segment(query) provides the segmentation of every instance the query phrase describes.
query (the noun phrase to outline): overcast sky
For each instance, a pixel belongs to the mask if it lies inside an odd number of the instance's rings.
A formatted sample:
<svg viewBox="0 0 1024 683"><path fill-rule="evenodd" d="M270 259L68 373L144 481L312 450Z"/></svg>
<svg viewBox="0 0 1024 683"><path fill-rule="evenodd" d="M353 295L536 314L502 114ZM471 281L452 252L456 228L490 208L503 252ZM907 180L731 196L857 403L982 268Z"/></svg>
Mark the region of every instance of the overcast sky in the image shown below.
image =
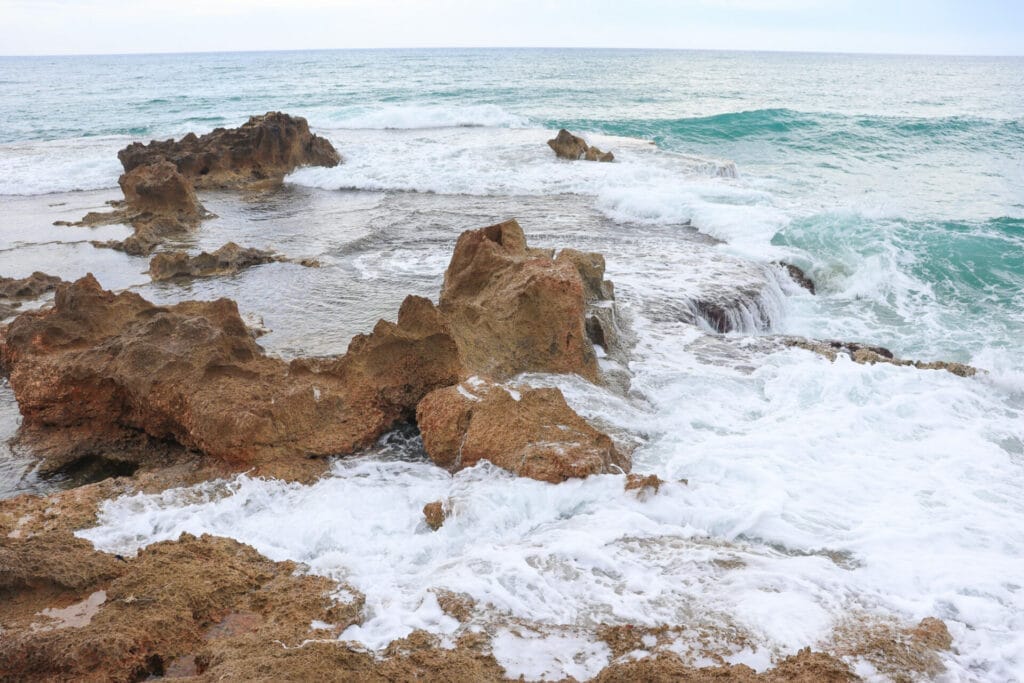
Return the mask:
<svg viewBox="0 0 1024 683"><path fill-rule="evenodd" d="M13 55L262 50L323 48L543 46L548 47L636 47L960 54L1024 54L1024 0L195 0L0 0L0 54Z"/></svg>

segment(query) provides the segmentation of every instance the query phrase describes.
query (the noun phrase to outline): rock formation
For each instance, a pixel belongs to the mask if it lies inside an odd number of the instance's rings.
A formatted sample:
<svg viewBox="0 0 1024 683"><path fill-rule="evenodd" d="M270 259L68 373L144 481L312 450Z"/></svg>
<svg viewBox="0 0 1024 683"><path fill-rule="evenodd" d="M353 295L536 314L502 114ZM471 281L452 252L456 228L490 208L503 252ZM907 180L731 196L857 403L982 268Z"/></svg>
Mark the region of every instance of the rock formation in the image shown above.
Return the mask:
<svg viewBox="0 0 1024 683"><path fill-rule="evenodd" d="M24 314L11 322L1 356L24 419L19 439L44 458L44 470L54 470L142 437L177 444L239 466L279 459L346 454L369 445L399 421L412 418L418 401L431 390L456 383L460 372L456 347L440 314L428 300L409 296L400 308L397 325L380 320L372 334L354 337L345 356L328 359L299 359L288 363L265 355L244 324L233 301L225 299L157 307L131 292L114 295L89 276L57 290L54 309ZM142 448L137 457L151 457L149 448Z"/></svg>
<svg viewBox="0 0 1024 683"><path fill-rule="evenodd" d="M39 298L44 294L52 291L64 281L60 278L37 271L27 277L18 279L12 278L0 277L0 320L16 314L24 301Z"/></svg>
<svg viewBox="0 0 1024 683"><path fill-rule="evenodd" d="M311 133L306 119L279 112L270 112L262 116L253 116L242 126L230 129L220 128L201 136L190 133L180 140L152 141L146 145L136 142L121 150L117 155L127 173L140 166L163 160L169 161L198 188L215 188L238 187L279 182L295 168L308 165L332 167L340 164L341 158L329 141Z"/></svg>
<svg viewBox="0 0 1024 683"><path fill-rule="evenodd" d="M818 354L834 362L841 352L857 363L868 364L882 363L928 370L944 370L961 377L971 377L978 373L978 369L972 366L956 362L942 361L933 361L929 362L896 358L892 352L885 348L835 340L823 341L792 337L781 340L787 346L804 349Z"/></svg>
<svg viewBox="0 0 1024 683"><path fill-rule="evenodd" d="M203 219L211 216L200 203L189 180L179 173L173 164L162 160L157 160L150 164L137 166L120 176L119 184L125 197L125 201L114 203L114 212L87 214L76 226L92 226L124 223L133 226L134 234L123 240L100 243L94 242L96 246L118 249L137 256L148 255L168 236L183 234L196 228Z"/></svg>
<svg viewBox="0 0 1024 683"><path fill-rule="evenodd" d="M562 128L554 139L549 140L548 144L559 158L574 160L584 159L590 161L610 162L614 160L614 155L610 152L602 152L598 148L588 145L584 139L574 135Z"/></svg>
<svg viewBox="0 0 1024 683"><path fill-rule="evenodd" d="M425 521L430 529L434 531L440 529L448 515L443 501L438 500L429 503L424 506L423 511Z"/></svg>
<svg viewBox="0 0 1024 683"><path fill-rule="evenodd" d="M229 242L211 253L205 251L195 256L191 256L186 252L181 251L163 252L156 254L150 261L149 274L154 281L167 280L182 277L208 277L235 273L252 266L275 262L290 262L288 258L269 251L252 248L243 248L233 242ZM315 261L302 261L300 265L313 266Z"/></svg>
<svg viewBox="0 0 1024 683"><path fill-rule="evenodd" d="M499 380L524 372L575 373L593 381L598 377L596 355L586 331L584 282L573 258L554 259L550 250L528 249L522 229L514 219L481 229L466 231L459 238L445 276L440 298L440 309L449 321L466 371Z"/></svg>
<svg viewBox="0 0 1024 683"><path fill-rule="evenodd" d="M592 427L569 407L560 391L553 388L511 390L472 378L459 385L437 390L427 395L417 407L417 422L420 428L425 449L435 463L452 471L472 466L485 459L518 475L553 483L600 473L629 471L629 459L618 453L610 438Z"/></svg>

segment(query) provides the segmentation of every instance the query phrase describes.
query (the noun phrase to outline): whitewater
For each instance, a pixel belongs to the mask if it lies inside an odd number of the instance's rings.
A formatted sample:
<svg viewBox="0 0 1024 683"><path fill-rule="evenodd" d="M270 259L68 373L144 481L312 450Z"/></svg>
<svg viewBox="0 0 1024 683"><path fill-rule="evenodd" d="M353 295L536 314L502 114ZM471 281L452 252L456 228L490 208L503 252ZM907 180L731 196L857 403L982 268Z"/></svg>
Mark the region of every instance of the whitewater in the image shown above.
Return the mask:
<svg viewBox="0 0 1024 683"><path fill-rule="evenodd" d="M131 289L156 302L229 296L270 331L259 343L282 357L337 353L411 293L435 298L458 232L516 216L533 244L601 251L633 346L627 363L602 357L602 370L629 379L626 389L551 374L519 377L521 385L559 386L574 409L633 453L634 471L668 481L657 493L622 492L622 477L607 474L555 485L516 478L487 463L452 475L427 462L414 429L388 435L370 453L334 462L329 475L309 486L247 476L106 502L95 527L78 533L106 552L127 554L184 532L234 537L274 560L294 560L338 582L337 600L351 599L346 586L366 595L365 620L339 636L376 651L419 628L451 641L465 628L491 634L495 656L510 676L586 679L608 664L612 653L593 633L598 624L687 625L668 646L690 663L735 662L763 670L787 653L839 644L849 624L913 624L930 615L946 621L954 640L941 681L1024 679L1024 59L631 51L415 50L73 58L0 58L0 274L18 278L40 269L70 280L92 271L107 289ZM339 167L299 169L273 197L245 199L213 191L201 199L218 217L177 247L211 249L230 240L320 260L323 268L292 270L282 263L183 286L149 281L144 260L90 246L88 240L125 236L119 225L79 233L54 225L116 197L117 150L131 141L204 132L276 108L305 117L346 159ZM946 372L828 359L775 342L782 334L884 345L900 357L970 363L984 371L967 379ZM544 143L561 126L616 154L613 164L565 163ZM1 450L0 495L49 490L20 455ZM450 618L437 603L438 590L466 594L482 608L467 625ZM454 515L435 533L421 521L425 502L449 500ZM17 407L6 383L0 390L0 433L9 437L17 427ZM800 266L817 284L814 296L789 279L779 262ZM701 301L725 309L730 327L723 334L702 314ZM869 681L890 679L864 657L851 662Z"/></svg>

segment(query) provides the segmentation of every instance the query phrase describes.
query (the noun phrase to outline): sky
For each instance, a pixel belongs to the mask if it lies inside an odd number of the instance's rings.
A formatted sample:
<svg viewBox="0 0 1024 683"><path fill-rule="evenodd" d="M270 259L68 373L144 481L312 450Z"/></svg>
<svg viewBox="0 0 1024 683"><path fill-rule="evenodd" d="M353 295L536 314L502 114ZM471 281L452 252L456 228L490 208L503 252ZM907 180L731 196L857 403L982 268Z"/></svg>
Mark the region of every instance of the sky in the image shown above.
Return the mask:
<svg viewBox="0 0 1024 683"><path fill-rule="evenodd" d="M401 47L605 47L997 55L1024 55L1024 0L0 0L0 55L41 55Z"/></svg>

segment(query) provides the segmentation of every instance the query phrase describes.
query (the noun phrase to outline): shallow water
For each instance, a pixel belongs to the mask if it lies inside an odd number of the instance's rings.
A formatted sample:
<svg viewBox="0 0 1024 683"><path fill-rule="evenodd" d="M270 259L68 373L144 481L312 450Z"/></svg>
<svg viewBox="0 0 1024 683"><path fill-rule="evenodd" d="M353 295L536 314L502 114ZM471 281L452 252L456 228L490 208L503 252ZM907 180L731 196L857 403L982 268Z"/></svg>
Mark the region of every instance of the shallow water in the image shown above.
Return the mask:
<svg viewBox="0 0 1024 683"><path fill-rule="evenodd" d="M640 500L611 475L557 486L518 480L485 465L453 476L426 464L415 439L394 437L376 452L335 464L332 475L309 487L247 478L110 502L86 537L109 551L128 552L184 531L229 534L275 559L294 559L367 593L367 621L344 635L376 648L419 627L451 637L461 627L439 610L432 588L468 593L482 608L472 626L496 634L495 650L510 672L586 675L608 659L591 632L595 623L684 623L694 630L674 647L697 664L708 648L763 669L773 657L829 642L842 620L941 617L955 636L956 650L946 656L948 680L1012 680L1024 677L1024 494L1024 136L1024 60L579 51L399 51L1 61L0 110L11 122L0 137L0 186L6 221L0 225L0 274L21 276L40 269L72 279L92 270L107 288L131 288L158 302L227 296L271 330L260 343L282 357L342 353L352 336L395 314L406 293L435 297L458 232L516 216L534 245L602 251L622 313L636 337L627 392L599 388L569 377L529 376L524 383L560 386L578 412L635 449L634 469L675 482ZM206 130L273 107L304 115L347 157L337 169L301 169L277 192L254 196L207 192L200 197L218 217L173 247L212 250L228 240L321 261L320 269L270 263L227 278L150 284L145 260L91 247L86 240L120 237L125 228L53 228L116 197L116 150L130 139ZM865 366L764 343L775 333L846 339L887 346L903 357L968 361L988 371L974 378L886 365ZM571 124L618 158L615 164L560 163L543 143L562 124ZM422 526L422 505L449 498L456 513L436 534ZM699 301L728 308L735 331L721 336L697 316ZM31 462L9 459L0 496L41 484L23 475ZM793 285L773 263L780 259L805 267L818 286L816 297ZM5 434L17 429L16 410L8 390L0 404ZM43 92L17 108L12 97L31 84ZM56 97L75 102L75 116L48 108ZM526 638L534 658L519 656ZM736 649L739 633L754 646Z"/></svg>

